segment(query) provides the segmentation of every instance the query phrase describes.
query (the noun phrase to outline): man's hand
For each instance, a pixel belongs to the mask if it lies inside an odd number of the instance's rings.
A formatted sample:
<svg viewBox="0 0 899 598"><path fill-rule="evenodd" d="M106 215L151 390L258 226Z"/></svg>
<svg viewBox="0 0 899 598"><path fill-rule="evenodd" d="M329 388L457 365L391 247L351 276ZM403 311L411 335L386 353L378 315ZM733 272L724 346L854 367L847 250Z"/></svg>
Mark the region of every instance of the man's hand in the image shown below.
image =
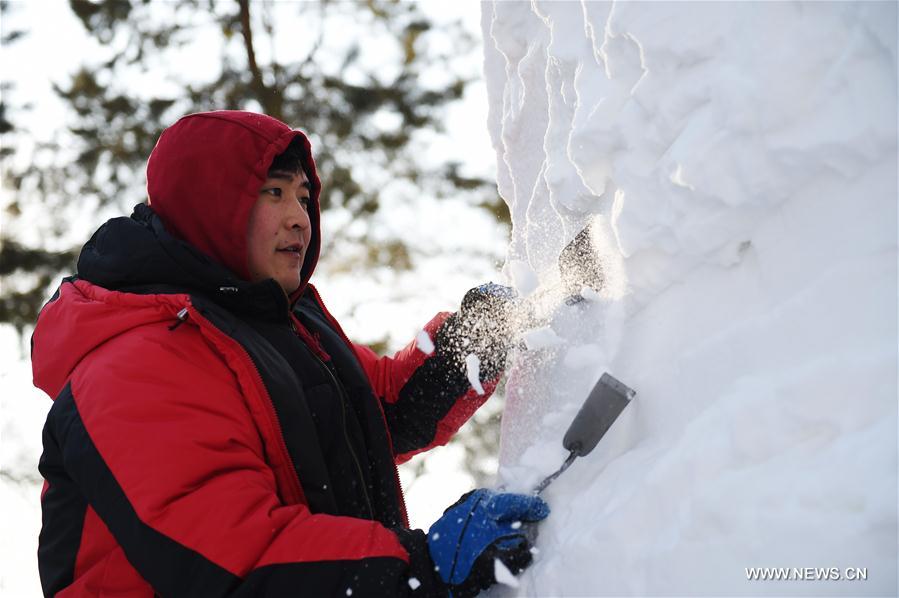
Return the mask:
<svg viewBox="0 0 899 598"><path fill-rule="evenodd" d="M550 512L549 506L536 495L498 493L485 489L478 489L466 494L456 503L447 509L439 520L433 524L428 533L429 552L440 576L449 587L454 598L472 596L496 583L494 562L497 558L513 573L517 574L529 565L532 559L528 527L545 518Z"/></svg>
<svg viewBox="0 0 899 598"><path fill-rule="evenodd" d="M457 357L464 365L464 356L471 353L477 355L480 360L483 377L489 379L501 373L504 368L506 355L511 346L514 333L513 321L518 305L518 296L514 289L490 282L469 290L463 299L459 311L450 317L438 333L438 348Z"/></svg>
<svg viewBox="0 0 899 598"><path fill-rule="evenodd" d="M497 284L492 282L488 282L468 291L463 299L460 312L481 316L507 317L517 302L519 294L512 288Z"/></svg>

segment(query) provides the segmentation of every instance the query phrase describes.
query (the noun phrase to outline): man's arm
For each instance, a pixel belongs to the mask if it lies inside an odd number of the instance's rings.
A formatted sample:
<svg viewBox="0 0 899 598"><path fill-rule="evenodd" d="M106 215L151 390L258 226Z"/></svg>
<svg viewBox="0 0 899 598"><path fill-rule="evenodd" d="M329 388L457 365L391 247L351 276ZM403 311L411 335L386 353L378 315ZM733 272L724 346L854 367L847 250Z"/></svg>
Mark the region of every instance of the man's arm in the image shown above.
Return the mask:
<svg viewBox="0 0 899 598"><path fill-rule="evenodd" d="M265 448L232 372L220 360L198 359L199 343L184 342L181 350L159 349L158 338L144 338L142 353L128 360L116 338L84 360L55 403L45 428L45 450L41 468L50 485L44 496L46 510L57 488L68 482L80 491L90 509L98 515L137 571L162 595L286 594L337 595L403 595L411 591L408 578L415 575L422 584L430 584L428 560L409 555L424 539L407 530L392 531L373 521L311 513L304 504L284 505L279 498L274 474L265 460ZM432 584L426 588L440 595L442 588Z"/></svg>
<svg viewBox="0 0 899 598"><path fill-rule="evenodd" d="M484 393L480 394L473 388L468 376L465 360L467 352L456 331L459 315L442 311L423 328L434 346L432 351L427 352L417 339L391 357L380 357L365 345L355 345L355 350L375 391L381 400L393 442L396 460L400 464L418 453L446 443L494 391L502 372L496 367L482 369L481 381Z"/></svg>

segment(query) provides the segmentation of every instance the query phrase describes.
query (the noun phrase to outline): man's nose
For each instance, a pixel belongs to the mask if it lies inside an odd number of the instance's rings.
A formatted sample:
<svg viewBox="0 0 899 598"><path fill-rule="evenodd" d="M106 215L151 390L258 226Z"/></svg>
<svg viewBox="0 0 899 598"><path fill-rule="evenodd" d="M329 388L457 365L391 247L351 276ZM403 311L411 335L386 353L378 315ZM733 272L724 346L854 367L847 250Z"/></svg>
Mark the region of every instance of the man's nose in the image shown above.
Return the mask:
<svg viewBox="0 0 899 598"><path fill-rule="evenodd" d="M311 223L307 210L298 202L294 202L288 217L288 228L297 228L304 230L310 227Z"/></svg>

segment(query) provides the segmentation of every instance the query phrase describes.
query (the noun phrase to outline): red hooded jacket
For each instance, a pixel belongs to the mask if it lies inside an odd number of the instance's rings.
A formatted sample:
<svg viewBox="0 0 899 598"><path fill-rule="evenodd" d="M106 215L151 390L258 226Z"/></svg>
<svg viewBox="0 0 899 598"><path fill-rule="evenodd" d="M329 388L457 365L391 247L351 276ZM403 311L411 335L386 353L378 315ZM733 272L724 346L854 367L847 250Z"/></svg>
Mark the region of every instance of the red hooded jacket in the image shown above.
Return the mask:
<svg viewBox="0 0 899 598"><path fill-rule="evenodd" d="M440 314L425 327L438 346L429 356L411 344L391 358L378 358L370 349L350 343L309 282L320 249L319 182L308 141L302 133L264 115L225 111L185 116L162 135L148 163L149 206L139 205L130 218L115 218L101 227L81 251L77 276L66 279L42 311L33 336L33 381L55 400L45 427L40 471L45 478L39 568L46 595L403 595L412 592L409 577L420 580L415 596L446 594L432 568L423 533L408 527L395 465L416 453L446 442L493 390L493 382L482 397L471 390L458 355L441 338L453 315ZM301 288L288 299L275 281L247 282L246 221L272 159L298 137L306 149L305 170L313 188L309 211L314 234L304 262Z"/></svg>

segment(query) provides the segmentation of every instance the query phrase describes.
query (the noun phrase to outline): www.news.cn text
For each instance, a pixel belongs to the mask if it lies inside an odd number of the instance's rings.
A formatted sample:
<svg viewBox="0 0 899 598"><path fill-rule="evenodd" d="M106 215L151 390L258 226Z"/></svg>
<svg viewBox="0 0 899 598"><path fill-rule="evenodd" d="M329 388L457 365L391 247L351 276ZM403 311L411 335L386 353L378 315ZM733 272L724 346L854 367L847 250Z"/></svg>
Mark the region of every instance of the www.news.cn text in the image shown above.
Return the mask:
<svg viewBox="0 0 899 598"><path fill-rule="evenodd" d="M862 581L867 580L868 574L867 568L849 567L752 567L744 569L748 580L753 581Z"/></svg>

